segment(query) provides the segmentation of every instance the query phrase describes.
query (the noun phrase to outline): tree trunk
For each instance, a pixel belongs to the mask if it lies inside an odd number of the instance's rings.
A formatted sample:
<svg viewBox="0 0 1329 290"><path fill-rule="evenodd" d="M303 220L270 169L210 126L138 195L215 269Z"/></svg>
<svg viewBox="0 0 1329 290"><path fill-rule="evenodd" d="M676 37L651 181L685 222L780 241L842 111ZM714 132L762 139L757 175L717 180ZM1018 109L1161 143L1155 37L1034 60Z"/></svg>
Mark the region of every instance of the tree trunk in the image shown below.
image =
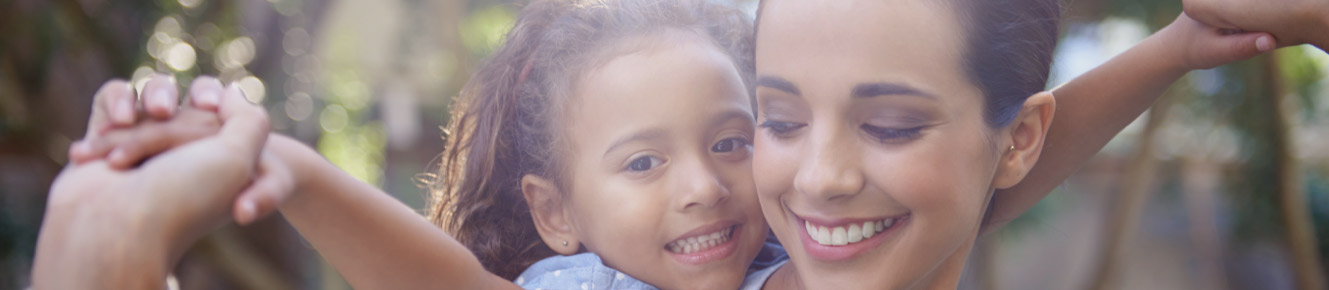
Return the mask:
<svg viewBox="0 0 1329 290"><path fill-rule="evenodd" d="M1109 216L1105 221L1108 230L1103 236L1105 242L1094 261L1098 261L1090 289L1112 289L1117 286L1112 282L1119 280L1119 267L1126 255L1126 244L1134 238L1145 203L1156 183L1158 168L1158 162L1154 157L1156 139L1159 131L1173 102L1169 95L1165 95L1150 109L1145 127L1138 142L1138 150L1131 156L1121 183L1120 193Z"/></svg>
<svg viewBox="0 0 1329 290"><path fill-rule="evenodd" d="M1274 165L1275 175L1278 179L1275 187L1282 221L1286 230L1285 237L1293 262L1295 278L1299 289L1325 289L1326 285L1323 268L1319 261L1319 254L1313 223L1306 202L1306 193L1299 166L1299 162L1294 155L1295 150L1293 140L1291 119L1294 115L1289 107L1296 99L1291 97L1284 85L1275 55L1265 55L1259 60L1263 70L1263 80L1270 105L1262 107L1273 110L1266 115L1275 117L1269 129L1274 139L1270 140L1274 149Z"/></svg>

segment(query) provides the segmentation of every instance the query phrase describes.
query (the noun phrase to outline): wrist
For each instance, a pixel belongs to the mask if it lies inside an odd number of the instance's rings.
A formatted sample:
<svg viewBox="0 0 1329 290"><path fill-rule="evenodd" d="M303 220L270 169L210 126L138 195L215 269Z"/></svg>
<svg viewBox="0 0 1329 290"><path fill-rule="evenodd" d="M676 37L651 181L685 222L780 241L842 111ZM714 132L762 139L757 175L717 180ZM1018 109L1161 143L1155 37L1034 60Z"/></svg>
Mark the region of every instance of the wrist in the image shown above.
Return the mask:
<svg viewBox="0 0 1329 290"><path fill-rule="evenodd" d="M1319 9L1320 12L1317 18L1319 21L1319 29L1315 29L1312 35L1309 36L1309 43L1324 51L1329 51L1329 3L1323 9Z"/></svg>
<svg viewBox="0 0 1329 290"><path fill-rule="evenodd" d="M1153 64L1155 69L1167 75L1174 75L1179 77L1195 69L1192 64L1187 61L1189 52L1185 50L1184 35L1177 35L1172 27L1176 24L1166 27L1154 34L1150 36L1138 45L1129 50L1147 55L1147 61L1140 64Z"/></svg>
<svg viewBox="0 0 1329 290"><path fill-rule="evenodd" d="M293 196L299 195L303 192L308 191L317 183L312 180L312 176L317 176L320 163L324 163L321 156L314 149L295 139L281 134L272 134L269 138L266 148L281 166L283 171L287 174L293 183Z"/></svg>

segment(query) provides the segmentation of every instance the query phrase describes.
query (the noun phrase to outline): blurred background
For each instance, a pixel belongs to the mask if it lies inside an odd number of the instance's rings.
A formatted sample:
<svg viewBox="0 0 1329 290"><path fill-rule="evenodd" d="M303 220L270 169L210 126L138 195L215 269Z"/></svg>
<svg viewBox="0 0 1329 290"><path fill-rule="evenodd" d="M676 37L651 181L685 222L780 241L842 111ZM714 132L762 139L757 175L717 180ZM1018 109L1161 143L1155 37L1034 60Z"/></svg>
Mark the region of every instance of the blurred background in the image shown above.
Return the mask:
<svg viewBox="0 0 1329 290"><path fill-rule="evenodd" d="M418 186L442 151L441 131L453 96L485 56L497 45L524 1L476 0L246 0L228 1L206 0L0 0L0 289L20 289L29 285L29 272L49 186L65 162L69 143L82 137L95 90L110 78L132 79L139 85L151 72L173 73L182 85L199 75L218 75L226 82L239 82L249 97L269 109L274 129L311 144L334 163L364 181L378 185L412 207L423 209L425 191ZM1329 54L1305 45L1211 70L1195 71L1177 83L1154 108L1121 133L1103 151L1028 214L981 240L962 282L963 289L1324 289L1329 230L1329 146L1329 58ZM182 289L349 289L346 283L278 216L249 227L226 227L193 246L176 272ZM1063 83L1120 53L1173 20L1181 12L1180 0L1069 0L1052 85ZM735 5L755 11L755 0L736 0Z"/></svg>

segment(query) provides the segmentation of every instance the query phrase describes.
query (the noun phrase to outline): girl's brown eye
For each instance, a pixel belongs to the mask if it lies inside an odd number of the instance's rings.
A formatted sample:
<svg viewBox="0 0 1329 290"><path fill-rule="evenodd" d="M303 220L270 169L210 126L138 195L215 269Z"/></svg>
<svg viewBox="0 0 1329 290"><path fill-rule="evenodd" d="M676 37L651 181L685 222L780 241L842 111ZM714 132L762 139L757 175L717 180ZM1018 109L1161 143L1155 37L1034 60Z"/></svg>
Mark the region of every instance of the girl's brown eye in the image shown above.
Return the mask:
<svg viewBox="0 0 1329 290"><path fill-rule="evenodd" d="M627 166L627 170L635 172L641 172L649 170L654 168L661 163L659 158L652 156L642 156L631 161Z"/></svg>
<svg viewBox="0 0 1329 290"><path fill-rule="evenodd" d="M746 139L740 138L729 138L720 141L715 144L711 147L711 151L717 153L723 153L732 152L744 146L750 145Z"/></svg>

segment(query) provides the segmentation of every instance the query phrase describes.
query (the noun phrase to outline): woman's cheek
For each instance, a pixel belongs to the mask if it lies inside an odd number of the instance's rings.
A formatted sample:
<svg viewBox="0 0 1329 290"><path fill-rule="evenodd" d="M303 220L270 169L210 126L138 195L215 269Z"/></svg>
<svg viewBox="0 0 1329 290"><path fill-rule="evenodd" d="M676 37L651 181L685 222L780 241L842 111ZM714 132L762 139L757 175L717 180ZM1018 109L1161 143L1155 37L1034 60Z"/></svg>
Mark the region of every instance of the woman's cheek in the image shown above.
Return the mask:
<svg viewBox="0 0 1329 290"><path fill-rule="evenodd" d="M792 186L793 175L796 170L798 152L796 148L768 140L769 136L757 137L754 143L754 151L752 167L755 182L758 195L764 198L777 196L789 190Z"/></svg>

